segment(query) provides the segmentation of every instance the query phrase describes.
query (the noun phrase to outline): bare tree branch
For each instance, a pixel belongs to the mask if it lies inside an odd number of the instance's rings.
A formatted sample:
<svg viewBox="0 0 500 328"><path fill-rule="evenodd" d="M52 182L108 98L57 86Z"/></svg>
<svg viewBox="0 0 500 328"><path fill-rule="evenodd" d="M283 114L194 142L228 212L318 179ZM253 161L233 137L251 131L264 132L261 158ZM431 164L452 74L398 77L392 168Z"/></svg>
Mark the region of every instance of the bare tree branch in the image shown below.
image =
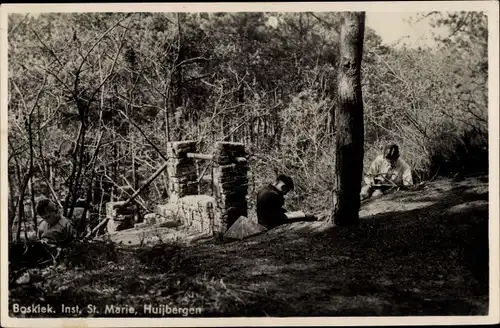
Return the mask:
<svg viewBox="0 0 500 328"><path fill-rule="evenodd" d="M340 37L340 32L341 31L337 30L337 27L321 18L312 12L307 12L307 14L313 17L319 21L327 27L333 32L336 34L336 37Z"/></svg>
<svg viewBox="0 0 500 328"><path fill-rule="evenodd" d="M14 33L17 28L29 18L29 14L26 14L23 19L22 21L21 21L16 25L8 31L8 36L9 36Z"/></svg>

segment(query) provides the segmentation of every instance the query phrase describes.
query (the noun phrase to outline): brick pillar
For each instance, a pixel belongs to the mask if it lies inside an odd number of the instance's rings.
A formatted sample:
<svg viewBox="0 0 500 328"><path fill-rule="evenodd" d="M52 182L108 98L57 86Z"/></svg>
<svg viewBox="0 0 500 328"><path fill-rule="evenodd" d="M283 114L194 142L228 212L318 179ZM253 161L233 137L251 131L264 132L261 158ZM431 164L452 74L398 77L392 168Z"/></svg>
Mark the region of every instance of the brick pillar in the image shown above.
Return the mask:
<svg viewBox="0 0 500 328"><path fill-rule="evenodd" d="M169 157L167 171L169 182L168 189L171 201L185 196L198 194L196 159L188 158L186 157L186 153L192 152L196 152L196 141L177 141L177 142L168 142L167 156Z"/></svg>
<svg viewBox="0 0 500 328"><path fill-rule="evenodd" d="M135 204L130 204L127 206L123 206L126 201L119 201L117 202L110 202L106 203L106 215L109 219L107 225L107 231L111 234L118 231L129 229L134 227L134 220Z"/></svg>
<svg viewBox="0 0 500 328"><path fill-rule="evenodd" d="M246 155L244 144L231 142L217 142L214 154L214 160L216 164L214 168L214 183L216 186L216 197L218 209L220 213L220 221L214 225L214 232L220 232L224 233L240 216L247 216L247 206L248 180L247 176L248 168L248 162L237 163L234 157L245 157Z"/></svg>

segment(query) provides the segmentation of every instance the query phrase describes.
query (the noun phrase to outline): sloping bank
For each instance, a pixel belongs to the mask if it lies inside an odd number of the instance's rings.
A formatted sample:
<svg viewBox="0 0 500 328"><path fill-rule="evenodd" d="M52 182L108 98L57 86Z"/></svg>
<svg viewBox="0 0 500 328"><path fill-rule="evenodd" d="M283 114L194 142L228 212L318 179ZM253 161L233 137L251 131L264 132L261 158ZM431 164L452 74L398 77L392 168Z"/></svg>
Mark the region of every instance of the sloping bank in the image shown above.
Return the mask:
<svg viewBox="0 0 500 328"><path fill-rule="evenodd" d="M360 214L362 219L358 227L322 229L321 223L296 223L274 229L264 234L239 242L220 244L211 243L195 244L188 247L170 243L149 247L120 247L113 243L107 244L110 249L91 256L88 261L73 267L70 260L66 265L51 269L42 282L11 289L11 298L29 304L35 300L52 304L94 304L103 311L107 304L122 304L134 307L138 314L108 313L91 314L102 316L150 316L155 314L142 312L145 304L158 304L173 307L192 307L201 309L201 316L310 316L441 315L474 315L487 314L488 304L488 180L475 178L458 182L447 180L435 181L419 191L398 193L364 204ZM77 316L89 316L85 310Z"/></svg>

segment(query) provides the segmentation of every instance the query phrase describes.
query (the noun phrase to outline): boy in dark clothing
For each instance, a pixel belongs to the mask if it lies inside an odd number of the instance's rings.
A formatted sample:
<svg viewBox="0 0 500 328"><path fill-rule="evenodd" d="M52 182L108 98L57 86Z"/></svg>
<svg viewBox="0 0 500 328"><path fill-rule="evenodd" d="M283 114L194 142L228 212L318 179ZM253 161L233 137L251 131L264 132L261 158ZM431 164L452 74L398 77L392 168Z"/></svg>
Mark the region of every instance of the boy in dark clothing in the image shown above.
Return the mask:
<svg viewBox="0 0 500 328"><path fill-rule="evenodd" d="M257 198L257 211L258 223L270 229L283 224L299 221L315 221L316 219L313 215L307 214L303 217L294 219L291 219L286 215L287 211L283 208L284 204L284 196L290 191L294 189L293 179L285 175L279 175L276 182L263 187L258 193Z"/></svg>

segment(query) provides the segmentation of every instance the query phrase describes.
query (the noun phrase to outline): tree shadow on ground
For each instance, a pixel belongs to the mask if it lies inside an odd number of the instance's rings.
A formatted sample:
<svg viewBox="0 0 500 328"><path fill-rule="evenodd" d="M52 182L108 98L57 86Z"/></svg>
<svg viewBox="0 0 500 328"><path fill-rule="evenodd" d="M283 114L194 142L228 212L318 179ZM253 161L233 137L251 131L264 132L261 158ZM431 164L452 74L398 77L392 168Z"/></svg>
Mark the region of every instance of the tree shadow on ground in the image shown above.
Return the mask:
<svg viewBox="0 0 500 328"><path fill-rule="evenodd" d="M244 241L225 244L203 244L182 248L184 255L159 249L157 255L147 252L142 256L141 249L120 254L118 260L95 271L69 270L57 274L39 286L27 286L11 291L10 302L21 301L25 304L37 303L94 304L126 304L140 307L144 304L184 304L203 307L203 316L394 316L423 315L486 315L488 310L488 194L484 184L443 182L421 192L395 193L374 201L374 205L391 203L392 212L368 211L357 227L335 227L318 233L320 223L297 223L271 230L267 233ZM172 257L178 257L176 266L172 267ZM151 261L144 264L143 257ZM408 206L418 203L420 207Z"/></svg>
<svg viewBox="0 0 500 328"><path fill-rule="evenodd" d="M223 315L319 316L416 315L483 315L487 313L488 303L488 192L474 192L474 186L453 185L445 191L436 194L422 195L412 200L420 202L434 202L429 206L412 210L378 213L363 220L355 227L336 227L322 233L310 234L305 231L292 235L275 238L266 243L241 242L212 248L205 262L207 271L211 267L217 270L211 272L224 278L232 284L255 293L253 300L227 310ZM400 193L387 198L393 200L401 199L407 195ZM207 255L200 249L200 256Z"/></svg>

